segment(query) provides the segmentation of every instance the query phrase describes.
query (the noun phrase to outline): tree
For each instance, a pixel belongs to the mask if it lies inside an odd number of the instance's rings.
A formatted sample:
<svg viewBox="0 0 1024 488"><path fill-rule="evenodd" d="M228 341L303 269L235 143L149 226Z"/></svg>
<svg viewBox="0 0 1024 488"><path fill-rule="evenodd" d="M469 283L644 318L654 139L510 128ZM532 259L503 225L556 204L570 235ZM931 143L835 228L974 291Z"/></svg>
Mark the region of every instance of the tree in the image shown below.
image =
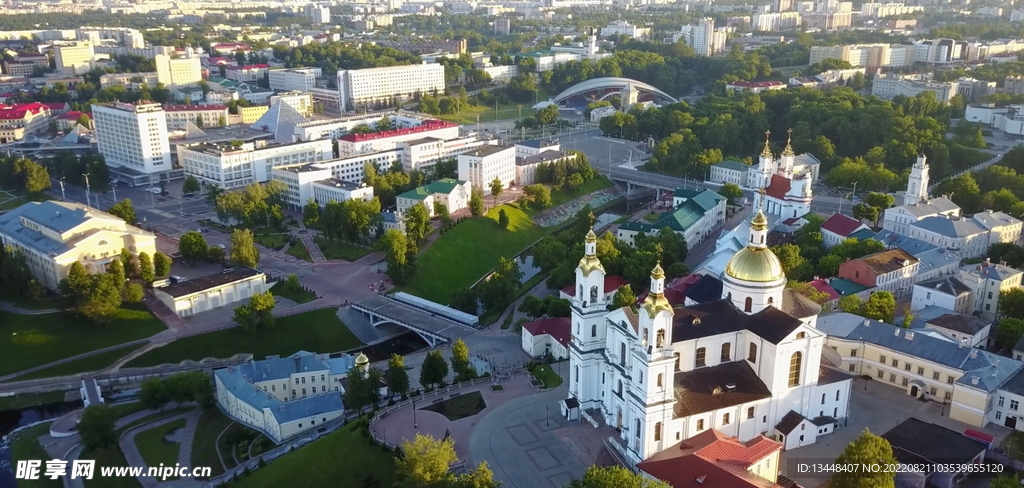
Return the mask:
<svg viewBox="0 0 1024 488"><path fill-rule="evenodd" d="M895 202L895 196L891 194L885 193L871 192L865 199L865 203L873 208L877 209L876 216L874 219L868 219L877 225L878 219L884 212L884 210L893 206Z"/></svg>
<svg viewBox="0 0 1024 488"><path fill-rule="evenodd" d="M131 199L124 199L109 208L107 212L122 219L129 224L133 224L136 220L136 214Z"/></svg>
<svg viewBox="0 0 1024 488"><path fill-rule="evenodd" d="M201 191L201 186L197 178L192 175L188 175L184 181L182 188L182 193L193 193Z"/></svg>
<svg viewBox="0 0 1024 488"><path fill-rule="evenodd" d="M499 257L495 271L483 282L478 287L478 294L485 308L489 310L494 310L509 305L515 298L515 293L521 283L522 273L519 269L517 260Z"/></svg>
<svg viewBox="0 0 1024 488"><path fill-rule="evenodd" d="M21 169L20 173L24 180L23 186L25 191L31 194L39 194L51 188L51 181L47 168L37 163L25 159L26 163Z"/></svg>
<svg viewBox="0 0 1024 488"><path fill-rule="evenodd" d="M566 183L570 189L574 191L579 189L583 184L584 180L581 174L577 173L572 173L568 178Z"/></svg>
<svg viewBox="0 0 1024 488"><path fill-rule="evenodd" d="M165 387L164 383L160 378L152 377L147 379L141 384L138 396L140 402L145 408L156 410L162 410L163 406L170 401L169 393Z"/></svg>
<svg viewBox="0 0 1024 488"><path fill-rule="evenodd" d="M558 118L559 113L557 105L551 104L537 111L534 116L542 125L549 125L555 122Z"/></svg>
<svg viewBox="0 0 1024 488"><path fill-rule="evenodd" d="M489 183L489 188L495 204L496 206L498 197L503 193L504 189L504 183L498 178L496 178Z"/></svg>
<svg viewBox="0 0 1024 488"><path fill-rule="evenodd" d="M569 317L571 314L571 303L566 299L555 298L553 295L546 298L547 305L545 312L549 317Z"/></svg>
<svg viewBox="0 0 1024 488"><path fill-rule="evenodd" d="M248 333L254 333L261 328L269 328L274 326L275 320L272 311L276 304L276 300L270 291L259 294L253 295L248 303L235 308L233 320L237 323L242 330Z"/></svg>
<svg viewBox="0 0 1024 488"><path fill-rule="evenodd" d="M406 234L396 229L387 229L377 243L376 248L383 252L387 266L387 276L397 285L403 285L411 278L414 270L409 261L409 248L416 245L410 241Z"/></svg>
<svg viewBox="0 0 1024 488"><path fill-rule="evenodd" d="M434 213L439 219L443 224L450 222L450 213L448 207L444 204L439 201L435 201L433 204Z"/></svg>
<svg viewBox="0 0 1024 488"><path fill-rule="evenodd" d="M230 258L233 263L252 268L256 268L259 264L260 254L259 250L255 247L254 237L251 230L247 229L235 229L232 234L231 239Z"/></svg>
<svg viewBox="0 0 1024 488"><path fill-rule="evenodd" d="M437 350L428 352L421 366L420 375L420 384L425 387L431 387L441 385L445 380L449 372L448 365L440 351Z"/></svg>
<svg viewBox="0 0 1024 488"><path fill-rule="evenodd" d="M837 306L840 311L860 315L863 305L863 300L857 295L847 295L842 297L837 301Z"/></svg>
<svg viewBox="0 0 1024 488"><path fill-rule="evenodd" d="M380 372L373 368L366 370L360 367L355 367L350 370L347 378L347 386L343 398L346 407L350 409L359 410L369 405L376 405L379 401L379 390L378 386L381 378Z"/></svg>
<svg viewBox="0 0 1024 488"><path fill-rule="evenodd" d="M582 478L573 480L566 484L564 488L671 488L664 481L647 479L621 466L606 467L596 466L590 466Z"/></svg>
<svg viewBox="0 0 1024 488"><path fill-rule="evenodd" d="M319 203L314 200L311 197L303 208L302 213L303 223L306 227L315 228L318 226L321 216L321 209Z"/></svg>
<svg viewBox="0 0 1024 488"><path fill-rule="evenodd" d="M836 276L838 273L839 266L843 263L843 258L834 254L829 254L819 259L817 270L818 275L824 278Z"/></svg>
<svg viewBox="0 0 1024 488"><path fill-rule="evenodd" d="M182 235L179 239L179 251L181 255L186 261L195 262L202 261L206 259L208 255L208 246L203 235L193 230Z"/></svg>
<svg viewBox="0 0 1024 488"><path fill-rule="evenodd" d="M470 196L469 206L472 216L477 217L483 215L484 211L484 205L482 196L480 190L474 187L471 192L471 198Z"/></svg>
<svg viewBox="0 0 1024 488"><path fill-rule="evenodd" d="M142 301L145 293L142 285L135 283L129 283L125 285L122 293L123 297L123 302L132 303L138 303Z"/></svg>
<svg viewBox="0 0 1024 488"><path fill-rule="evenodd" d="M1000 316L1024 320L1024 289L1020 288L1012 288L1001 292L998 301L998 311Z"/></svg>
<svg viewBox="0 0 1024 488"><path fill-rule="evenodd" d="M853 216L860 220L866 220L870 222L875 222L878 218L880 213L878 208L869 205L865 203L857 203L853 208Z"/></svg>
<svg viewBox="0 0 1024 488"><path fill-rule="evenodd" d="M743 197L743 193L741 189L738 185L731 183L726 183L721 187L717 193L726 198L730 204L735 204L737 200Z"/></svg>
<svg viewBox="0 0 1024 488"><path fill-rule="evenodd" d="M829 295L827 293L819 291L808 283L792 280L787 282L787 287L792 289L804 296L821 305L825 304L829 299Z"/></svg>
<svg viewBox="0 0 1024 488"><path fill-rule="evenodd" d="M871 294L869 298L863 307L863 315L868 318L891 324L894 320L894 316L896 308L896 301L894 296L891 292L885 291L879 291Z"/></svg>
<svg viewBox="0 0 1024 488"><path fill-rule="evenodd" d="M476 315L478 311L478 299L476 294L471 288L462 288L453 292L450 306L458 310L471 314Z"/></svg>
<svg viewBox="0 0 1024 488"><path fill-rule="evenodd" d="M524 195L528 197L536 208L543 209L551 206L552 202L550 190L545 186L541 184L532 184L524 187L523 190Z"/></svg>
<svg viewBox="0 0 1024 488"><path fill-rule="evenodd" d="M9 247L3 250L3 255L0 261L0 293L7 297L16 298L24 297L30 289L30 284L35 282L24 253L20 250ZM72 266L71 271L76 271L84 276L88 287L88 275L83 266L77 260ZM77 271L74 264L78 264Z"/></svg>
<svg viewBox="0 0 1024 488"><path fill-rule="evenodd" d="M1019 475L1005 476L1001 475L997 475L991 480L990 488L1021 488Z"/></svg>
<svg viewBox="0 0 1024 488"><path fill-rule="evenodd" d="M782 264L783 269L786 273L788 278L793 279L799 279L804 278L803 267L805 261L801 253L800 247L795 244L788 243L782 245L773 247L772 249Z"/></svg>
<svg viewBox="0 0 1024 488"><path fill-rule="evenodd" d="M838 465L860 466L865 465L896 465L898 461L894 457L891 445L883 438L873 434L866 428L863 433L846 447L844 451L834 462ZM856 472L840 470L832 476L828 483L828 488L893 488L895 484L895 473L887 470L873 471L869 472L860 470Z"/></svg>
<svg viewBox="0 0 1024 488"><path fill-rule="evenodd" d="M406 212L404 216L407 236L412 242L418 244L423 241L430 230L430 214L423 203L420 202L410 207Z"/></svg>
<svg viewBox="0 0 1024 488"><path fill-rule="evenodd" d="M138 256L138 266L139 276L145 283L152 283L155 279L153 261L147 252L140 252Z"/></svg>
<svg viewBox="0 0 1024 488"><path fill-rule="evenodd" d="M458 459L454 447L454 440L450 438L439 440L426 435L417 434L413 440L403 442L401 447L403 456L396 457L396 465L401 478L412 487L420 487L437 486L450 479L450 467Z"/></svg>
<svg viewBox="0 0 1024 488"><path fill-rule="evenodd" d="M625 307L631 307L636 305L637 299L630 286L631 285L627 284L620 287L613 296L612 302L609 306L609 310L613 310Z"/></svg>
<svg viewBox="0 0 1024 488"><path fill-rule="evenodd" d="M169 274L172 262L171 258L162 252L157 251L153 258L154 272L156 277L163 277Z"/></svg>
<svg viewBox="0 0 1024 488"><path fill-rule="evenodd" d="M115 423L118 415L111 407L102 404L87 406L77 425L77 430L83 445L87 449L95 449L113 446L117 441L117 436L115 432Z"/></svg>
<svg viewBox="0 0 1024 488"><path fill-rule="evenodd" d="M111 262L110 267L115 269L111 272L103 273L91 276L91 283L84 301L77 309L78 313L96 322L101 322L114 313L121 305L123 300L122 293L124 286L124 276L119 259Z"/></svg>
<svg viewBox="0 0 1024 488"><path fill-rule="evenodd" d="M1011 350L1024 335L1024 320L1006 317L998 321L996 334L997 342L1001 345L1004 350Z"/></svg>
<svg viewBox="0 0 1024 488"><path fill-rule="evenodd" d="M388 362L388 369L385 371L384 376L390 392L399 394L404 397L409 390L410 386L410 380L404 362L404 357L393 353Z"/></svg>
<svg viewBox="0 0 1024 488"><path fill-rule="evenodd" d="M476 376L476 372L470 361L470 352L468 347L460 337L452 346L452 352L451 363L452 369L456 374L455 382L460 382L472 379Z"/></svg>
<svg viewBox="0 0 1024 488"><path fill-rule="evenodd" d="M499 210L498 225L504 229L508 229L510 222L509 218L504 208Z"/></svg>

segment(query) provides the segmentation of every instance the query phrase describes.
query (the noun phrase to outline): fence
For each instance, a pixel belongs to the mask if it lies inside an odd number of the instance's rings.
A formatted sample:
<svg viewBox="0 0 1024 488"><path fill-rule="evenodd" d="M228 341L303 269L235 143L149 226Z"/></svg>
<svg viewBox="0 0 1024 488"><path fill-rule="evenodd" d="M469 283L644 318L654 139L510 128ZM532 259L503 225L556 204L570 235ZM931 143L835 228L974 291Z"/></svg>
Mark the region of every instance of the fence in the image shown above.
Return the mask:
<svg viewBox="0 0 1024 488"><path fill-rule="evenodd" d="M416 403L420 403L426 400L444 396L448 393L487 382L496 383L496 378L490 377L483 377L472 380L448 386L448 387L436 389L428 393L424 393L413 398L408 399L377 411L370 419L371 434L376 442L386 446L391 449L397 448L397 444L387 442L377 436L373 429L373 425L378 421L386 417L396 411Z"/></svg>
<svg viewBox="0 0 1024 488"><path fill-rule="evenodd" d="M994 461L1011 467L1018 472L1024 471L1024 462L1010 458L1003 453L992 449L988 449L985 454L985 460Z"/></svg>

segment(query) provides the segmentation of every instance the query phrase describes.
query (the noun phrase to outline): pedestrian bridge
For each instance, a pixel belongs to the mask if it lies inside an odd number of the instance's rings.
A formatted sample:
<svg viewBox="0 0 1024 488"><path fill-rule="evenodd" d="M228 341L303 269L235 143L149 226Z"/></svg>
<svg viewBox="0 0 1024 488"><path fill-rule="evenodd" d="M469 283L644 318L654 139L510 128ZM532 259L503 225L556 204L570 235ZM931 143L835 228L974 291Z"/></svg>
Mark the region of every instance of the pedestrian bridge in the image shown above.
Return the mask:
<svg viewBox="0 0 1024 488"><path fill-rule="evenodd" d="M473 330L469 327L437 314L426 311L385 296L374 296L352 304L352 308L366 315L370 320L372 326L377 327L383 324L395 324L408 329L416 333L421 337L432 347L446 343L451 343L457 338Z"/></svg>
<svg viewBox="0 0 1024 488"><path fill-rule="evenodd" d="M627 191L631 192L634 187L644 187L659 190L672 191L689 186L694 186L696 182L676 177L618 166L614 166L609 169L607 174L611 180L626 183L627 185Z"/></svg>

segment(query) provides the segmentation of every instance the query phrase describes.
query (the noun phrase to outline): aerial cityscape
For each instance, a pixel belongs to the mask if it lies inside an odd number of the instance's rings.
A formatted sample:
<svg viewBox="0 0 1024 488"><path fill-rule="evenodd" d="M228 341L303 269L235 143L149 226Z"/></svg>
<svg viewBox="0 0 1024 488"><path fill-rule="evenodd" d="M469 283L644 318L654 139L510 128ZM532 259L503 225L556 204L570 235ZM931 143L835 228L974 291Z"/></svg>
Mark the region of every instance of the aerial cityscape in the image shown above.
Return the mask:
<svg viewBox="0 0 1024 488"><path fill-rule="evenodd" d="M7 0L0 10L0 488L271 488L298 484L310 488L1010 488L1024 485L1024 5L1002 0L727 0L357 1L233 1Z"/></svg>

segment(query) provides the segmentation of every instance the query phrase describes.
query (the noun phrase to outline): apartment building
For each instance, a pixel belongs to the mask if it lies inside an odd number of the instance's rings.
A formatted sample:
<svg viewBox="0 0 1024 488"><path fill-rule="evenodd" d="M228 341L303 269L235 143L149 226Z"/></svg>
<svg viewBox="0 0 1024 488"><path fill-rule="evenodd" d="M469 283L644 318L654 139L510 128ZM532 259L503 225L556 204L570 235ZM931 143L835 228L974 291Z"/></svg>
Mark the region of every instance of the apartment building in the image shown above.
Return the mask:
<svg viewBox="0 0 1024 488"><path fill-rule="evenodd" d="M450 214L468 207L472 188L468 181L456 180L448 177L414 189L397 196L396 201L397 215L402 216L412 206L422 203L431 217L435 217L434 204L444 204Z"/></svg>
<svg viewBox="0 0 1024 488"><path fill-rule="evenodd" d="M909 236L949 250L962 259L984 256L991 244L1016 242L1021 237L1022 222L1001 212L985 211L969 217L953 216L930 216L909 224Z"/></svg>
<svg viewBox="0 0 1024 488"><path fill-rule="evenodd" d="M268 71L269 83L269 87L274 90L289 92L294 91L307 92L316 87L316 79L322 77L322 72L321 68L295 68L291 69L277 69Z"/></svg>
<svg viewBox="0 0 1024 488"><path fill-rule="evenodd" d="M1007 266L1003 263L992 263L987 257L984 263L964 265L958 270L956 277L972 289L973 303L971 313L977 313L982 319L996 323L999 319L999 298L1002 292L1020 287L1024 273L1016 269Z"/></svg>
<svg viewBox="0 0 1024 488"><path fill-rule="evenodd" d="M802 22L802 17L800 13L796 12L777 12L775 13L758 13L753 15L751 25L752 30L766 32L774 32L794 29L800 26Z"/></svg>
<svg viewBox="0 0 1024 488"><path fill-rule="evenodd" d="M466 39L460 38L451 40L419 39L411 39L403 41L387 41L384 44L390 47L420 55L434 53L451 53L456 56L468 53L468 44Z"/></svg>
<svg viewBox="0 0 1024 488"><path fill-rule="evenodd" d="M871 69L882 67L897 67L912 66L915 60L914 47L910 45L894 45L878 43L874 44L862 44L831 46L811 46L809 62L813 65L826 59L835 59L849 62L852 65Z"/></svg>
<svg viewBox="0 0 1024 488"><path fill-rule="evenodd" d="M467 181L474 187L480 189L485 196L491 194L490 183L497 178L503 185L506 189L515 179L515 151L513 146L489 145L483 145L471 151L458 155L458 170L459 180Z"/></svg>
<svg viewBox="0 0 1024 488"><path fill-rule="evenodd" d="M253 183L261 183L269 180L273 168L308 163L326 161L333 157L332 140L317 140L285 144L266 144L266 140L244 143L204 143L191 146L178 146L178 160L186 173L194 176L204 183L226 189L240 188Z"/></svg>
<svg viewBox="0 0 1024 488"><path fill-rule="evenodd" d="M202 68L199 57L177 57L169 55L158 55L153 58L156 65L158 81L169 87L174 87L195 84L202 81Z"/></svg>
<svg viewBox="0 0 1024 488"><path fill-rule="evenodd" d="M106 163L117 176L131 186L151 183L159 179L175 178L179 175L173 174L172 169L165 112L160 104L151 102L126 103L120 102L91 105L98 150L104 157Z"/></svg>
<svg viewBox="0 0 1024 488"><path fill-rule="evenodd" d="M51 114L47 106L41 103L35 102L30 103L7 105L0 104L0 144L12 143L24 139L26 135L42 133L48 129Z"/></svg>
<svg viewBox="0 0 1024 488"><path fill-rule="evenodd" d="M134 256L143 251L152 256L156 253L155 235L128 224L123 219L81 204L70 202L45 201L41 202L30 202L0 215L0 240L5 248L13 248L23 253L34 278L43 286L50 290L57 291L61 280L67 278L70 267L74 262L81 262L89 273L104 272L110 262L119 258L122 249L128 249Z"/></svg>
<svg viewBox="0 0 1024 488"><path fill-rule="evenodd" d="M875 77L872 83L871 95L886 100L891 100L897 96L914 97L923 92L933 92L940 103L947 103L957 94L958 84L954 82L939 82L929 81L917 75L904 75L891 74Z"/></svg>
<svg viewBox="0 0 1024 488"><path fill-rule="evenodd" d="M809 28L815 28L824 31L832 31L847 28L851 26L853 17L851 12L817 12L815 13L809 13L802 15L802 22L806 22Z"/></svg>
<svg viewBox="0 0 1024 488"><path fill-rule="evenodd" d="M229 116L229 110L227 106L221 105L211 105L196 104L192 105L165 105L164 110L166 117L167 130L184 130L189 122L200 128L205 127L211 127L226 126Z"/></svg>
<svg viewBox="0 0 1024 488"><path fill-rule="evenodd" d="M715 29L714 18L706 17L699 20L696 25L688 25L682 26L680 32L672 36L673 43L683 39L687 46L691 46L695 51L698 56L711 56L724 51L727 36L726 32Z"/></svg>
<svg viewBox="0 0 1024 488"><path fill-rule="evenodd" d="M838 273L839 278L848 280L866 287L876 289L873 291L888 291L899 297L909 290L918 271L920 261L912 255L901 249L896 248L869 255L861 258L847 261L840 265Z"/></svg>
<svg viewBox="0 0 1024 488"><path fill-rule="evenodd" d="M869 375L877 381L902 389L911 397L949 404L949 418L982 428L994 419L999 388L1019 371L1024 363L956 342L934 331L922 330L909 330L847 313L828 313L818 317L817 328L828 335L826 344L841 357L841 369L855 375Z"/></svg>
<svg viewBox="0 0 1024 488"><path fill-rule="evenodd" d="M74 75L80 75L90 70L92 66L93 59L95 55L92 42L75 42L63 45L54 45L53 49L56 69L63 73Z"/></svg>
<svg viewBox="0 0 1024 488"><path fill-rule="evenodd" d="M632 39L641 40L645 40L651 35L651 28L640 27L621 20L617 20L600 29L600 37L605 38L613 36L627 36Z"/></svg>
<svg viewBox="0 0 1024 488"><path fill-rule="evenodd" d="M300 209L312 200L324 205L332 201L344 201L352 199L372 200L374 193L373 187L369 186L364 183L359 184L336 179L330 167L315 163L302 164L276 167L271 170L271 179L282 182L287 187L285 194L287 203L294 208Z"/></svg>
<svg viewBox="0 0 1024 488"><path fill-rule="evenodd" d="M372 68L353 70L339 70L337 74L337 83L342 110L356 110L377 103L391 103L394 99L403 100L411 98L417 93L422 94L443 93L445 89L444 68L441 64L421 64L417 65Z"/></svg>

